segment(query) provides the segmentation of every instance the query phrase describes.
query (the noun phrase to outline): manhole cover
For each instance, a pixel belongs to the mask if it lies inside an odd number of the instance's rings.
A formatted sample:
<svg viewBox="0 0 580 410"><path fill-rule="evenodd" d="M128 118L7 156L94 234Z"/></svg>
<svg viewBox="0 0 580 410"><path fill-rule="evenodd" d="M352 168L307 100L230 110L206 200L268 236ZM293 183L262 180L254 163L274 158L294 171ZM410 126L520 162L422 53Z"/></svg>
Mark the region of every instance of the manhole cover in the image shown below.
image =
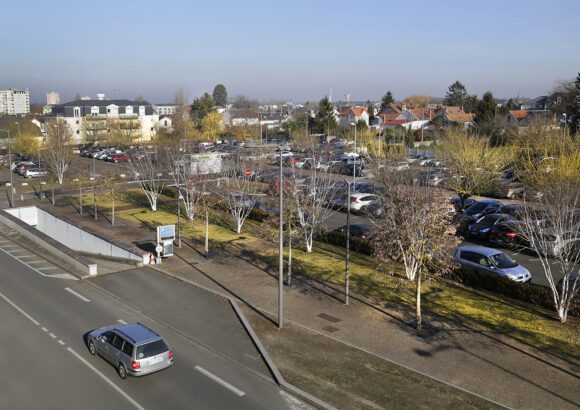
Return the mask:
<svg viewBox="0 0 580 410"><path fill-rule="evenodd" d="M337 323L341 321L341 319L324 313L321 313L316 316L332 323Z"/></svg>

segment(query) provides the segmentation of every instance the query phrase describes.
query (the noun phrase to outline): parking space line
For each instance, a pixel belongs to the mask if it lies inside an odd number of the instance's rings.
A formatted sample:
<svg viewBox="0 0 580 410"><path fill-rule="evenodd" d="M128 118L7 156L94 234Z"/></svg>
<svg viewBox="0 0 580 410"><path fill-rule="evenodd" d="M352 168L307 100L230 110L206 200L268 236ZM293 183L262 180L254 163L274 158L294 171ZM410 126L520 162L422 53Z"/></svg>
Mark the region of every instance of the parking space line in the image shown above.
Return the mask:
<svg viewBox="0 0 580 410"><path fill-rule="evenodd" d="M244 396L245 392L242 391L215 375L205 369L201 367L196 365L194 368L211 379L220 384L240 397Z"/></svg>
<svg viewBox="0 0 580 410"><path fill-rule="evenodd" d="M1 293L0 292L0 297L2 297L5 301L22 314L27 318L33 323L38 326L40 323L33 318L29 315L23 310L15 304L8 298Z"/></svg>
<svg viewBox="0 0 580 410"><path fill-rule="evenodd" d="M64 346L65 344L65 342L59 339L58 342L61 346Z"/></svg>
<svg viewBox="0 0 580 410"><path fill-rule="evenodd" d="M68 292L85 302L90 302L90 300L82 295L67 287L63 288Z"/></svg>
<svg viewBox="0 0 580 410"><path fill-rule="evenodd" d="M94 372L103 380L108 384L120 394L136 408L144 410L142 406L130 396L121 389L114 383L109 379L102 373L87 361L80 355L76 351L69 347L66 349L72 354L79 360L88 367Z"/></svg>
<svg viewBox="0 0 580 410"><path fill-rule="evenodd" d="M41 327L41 328L44 332L48 332L48 329L44 327Z"/></svg>
<svg viewBox="0 0 580 410"><path fill-rule="evenodd" d="M49 336L54 339L56 339L56 335L52 334L54 333L49 333Z"/></svg>

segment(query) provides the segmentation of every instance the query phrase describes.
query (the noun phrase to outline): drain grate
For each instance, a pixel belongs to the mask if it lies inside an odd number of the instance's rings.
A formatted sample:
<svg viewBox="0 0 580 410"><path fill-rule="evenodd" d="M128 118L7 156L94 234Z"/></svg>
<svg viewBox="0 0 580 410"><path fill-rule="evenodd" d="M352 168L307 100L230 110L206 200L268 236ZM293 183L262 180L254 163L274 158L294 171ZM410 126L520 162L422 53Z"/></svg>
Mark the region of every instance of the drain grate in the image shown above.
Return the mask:
<svg viewBox="0 0 580 410"><path fill-rule="evenodd" d="M337 323L341 321L341 319L324 313L321 313L316 316L332 323Z"/></svg>

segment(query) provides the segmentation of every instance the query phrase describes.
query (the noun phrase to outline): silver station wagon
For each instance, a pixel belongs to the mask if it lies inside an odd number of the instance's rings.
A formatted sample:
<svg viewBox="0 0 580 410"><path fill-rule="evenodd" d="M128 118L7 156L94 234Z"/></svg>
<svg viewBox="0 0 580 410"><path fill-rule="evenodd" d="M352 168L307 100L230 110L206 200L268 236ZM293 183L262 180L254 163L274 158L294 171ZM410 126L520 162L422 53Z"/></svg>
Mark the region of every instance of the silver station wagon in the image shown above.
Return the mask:
<svg viewBox="0 0 580 410"><path fill-rule="evenodd" d="M128 375L141 376L164 369L173 365L173 352L164 339L154 331L141 323L132 323L124 325L111 325L90 332L88 336L88 348L92 355L98 354L113 365L121 378L125 379Z"/></svg>

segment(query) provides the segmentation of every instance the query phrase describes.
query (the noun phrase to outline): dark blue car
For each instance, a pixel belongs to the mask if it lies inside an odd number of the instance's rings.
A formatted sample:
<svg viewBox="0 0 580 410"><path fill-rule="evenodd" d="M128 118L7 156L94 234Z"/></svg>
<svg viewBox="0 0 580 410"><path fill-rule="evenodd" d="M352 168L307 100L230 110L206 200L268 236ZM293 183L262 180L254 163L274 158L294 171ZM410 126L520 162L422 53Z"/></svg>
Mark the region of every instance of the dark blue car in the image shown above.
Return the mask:
<svg viewBox="0 0 580 410"><path fill-rule="evenodd" d="M490 214L484 216L479 219L474 223L469 226L467 232L469 237L485 240L489 239L490 233L495 226L512 218L510 215L502 214Z"/></svg>

